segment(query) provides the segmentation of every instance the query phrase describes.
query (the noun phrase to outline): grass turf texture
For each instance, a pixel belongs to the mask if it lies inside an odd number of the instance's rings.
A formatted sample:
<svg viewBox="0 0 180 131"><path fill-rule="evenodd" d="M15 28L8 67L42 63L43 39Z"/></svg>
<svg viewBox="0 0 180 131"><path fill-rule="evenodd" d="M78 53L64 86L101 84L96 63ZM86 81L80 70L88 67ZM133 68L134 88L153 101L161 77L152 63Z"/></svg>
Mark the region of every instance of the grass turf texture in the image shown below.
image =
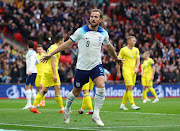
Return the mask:
<svg viewBox="0 0 180 131"><path fill-rule="evenodd" d="M122 100L118 98L114 99L107 98L100 113L101 118L105 125L105 127L98 127L95 123L91 121L91 115L85 115L85 113L89 111L86 110L82 115L78 114L77 110L80 109L81 105L82 99L76 99L72 107L73 112L70 117L71 117L69 125L64 124L63 119L63 114L59 113L58 105L54 99L46 99L46 107L40 107L39 110L42 114L35 114L27 110L22 110L26 103L26 99L0 99L0 129L13 130L62 130L70 130L74 131L79 130L123 130L127 131L138 130L152 130L163 131L167 130L172 131L180 131L180 98L163 98L157 103L153 104L150 102L143 104L141 99L135 99L136 105L142 108L139 110L132 110L128 101L127 105L128 111L123 111L119 109L120 104ZM63 99L64 104L66 99Z"/></svg>

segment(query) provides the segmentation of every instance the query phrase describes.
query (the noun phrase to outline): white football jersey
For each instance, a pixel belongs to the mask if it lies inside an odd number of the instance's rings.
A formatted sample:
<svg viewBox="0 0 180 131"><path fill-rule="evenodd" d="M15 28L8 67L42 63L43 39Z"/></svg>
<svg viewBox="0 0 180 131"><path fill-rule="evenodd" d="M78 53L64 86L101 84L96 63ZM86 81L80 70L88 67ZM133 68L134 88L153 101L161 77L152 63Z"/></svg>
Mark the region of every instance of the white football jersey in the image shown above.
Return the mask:
<svg viewBox="0 0 180 131"><path fill-rule="evenodd" d="M102 64L101 57L101 49L102 45L108 45L109 43L109 36L106 30L99 26L97 31L93 31L89 29L88 25L86 25L82 27L77 29L74 34L70 36L70 39L75 42L77 41L78 43L78 49L79 55L78 53L78 58L76 66L77 69L84 70L90 70L97 66L97 65Z"/></svg>
<svg viewBox="0 0 180 131"><path fill-rule="evenodd" d="M32 71L32 73L37 73L36 64L38 64L38 60L36 52L33 50L28 50L27 54L26 55L26 73L27 75L29 71Z"/></svg>

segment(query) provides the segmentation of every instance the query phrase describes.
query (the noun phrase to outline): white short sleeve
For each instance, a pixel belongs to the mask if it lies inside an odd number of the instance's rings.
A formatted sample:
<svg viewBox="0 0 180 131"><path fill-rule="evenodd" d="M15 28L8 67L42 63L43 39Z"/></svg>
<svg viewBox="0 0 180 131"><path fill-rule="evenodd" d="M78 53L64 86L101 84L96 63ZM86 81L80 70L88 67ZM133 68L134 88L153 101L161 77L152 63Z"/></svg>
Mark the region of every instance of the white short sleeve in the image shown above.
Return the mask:
<svg viewBox="0 0 180 131"><path fill-rule="evenodd" d="M107 32L106 31L105 39L104 37L103 45L109 45L110 41L109 43L109 36Z"/></svg>
<svg viewBox="0 0 180 131"><path fill-rule="evenodd" d="M82 29L78 28L74 33L74 34L70 36L70 39L74 42L79 41L81 37L81 31L80 30Z"/></svg>

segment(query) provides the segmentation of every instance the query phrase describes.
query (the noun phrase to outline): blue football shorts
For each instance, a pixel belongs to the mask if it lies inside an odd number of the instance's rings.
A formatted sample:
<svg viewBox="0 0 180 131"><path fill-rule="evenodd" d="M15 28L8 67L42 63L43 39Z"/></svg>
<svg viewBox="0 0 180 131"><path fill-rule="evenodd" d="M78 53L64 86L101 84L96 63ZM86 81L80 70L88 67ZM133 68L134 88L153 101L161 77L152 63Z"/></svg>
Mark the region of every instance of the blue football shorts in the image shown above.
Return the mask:
<svg viewBox="0 0 180 131"><path fill-rule="evenodd" d="M79 88L80 88L85 84L89 82L89 77L91 77L92 81L99 76L104 76L104 72L102 66L102 64L101 64L99 65L98 65L91 70L87 71L88 70L82 70L76 69L74 79L74 87Z"/></svg>
<svg viewBox="0 0 180 131"><path fill-rule="evenodd" d="M37 73L32 73L32 75L27 75L26 78L26 85L30 85L34 86L35 85L35 81Z"/></svg>

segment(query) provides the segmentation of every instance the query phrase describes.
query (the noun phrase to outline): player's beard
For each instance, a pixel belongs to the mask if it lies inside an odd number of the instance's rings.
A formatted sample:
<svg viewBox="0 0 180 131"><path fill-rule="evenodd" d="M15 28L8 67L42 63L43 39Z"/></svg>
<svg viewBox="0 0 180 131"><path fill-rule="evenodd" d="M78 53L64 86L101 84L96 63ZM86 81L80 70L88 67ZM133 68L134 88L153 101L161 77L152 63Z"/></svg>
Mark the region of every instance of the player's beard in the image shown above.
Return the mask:
<svg viewBox="0 0 180 131"><path fill-rule="evenodd" d="M93 28L98 26L100 24L98 24L93 25L92 23L94 22L89 23L91 24L91 27L93 27Z"/></svg>

